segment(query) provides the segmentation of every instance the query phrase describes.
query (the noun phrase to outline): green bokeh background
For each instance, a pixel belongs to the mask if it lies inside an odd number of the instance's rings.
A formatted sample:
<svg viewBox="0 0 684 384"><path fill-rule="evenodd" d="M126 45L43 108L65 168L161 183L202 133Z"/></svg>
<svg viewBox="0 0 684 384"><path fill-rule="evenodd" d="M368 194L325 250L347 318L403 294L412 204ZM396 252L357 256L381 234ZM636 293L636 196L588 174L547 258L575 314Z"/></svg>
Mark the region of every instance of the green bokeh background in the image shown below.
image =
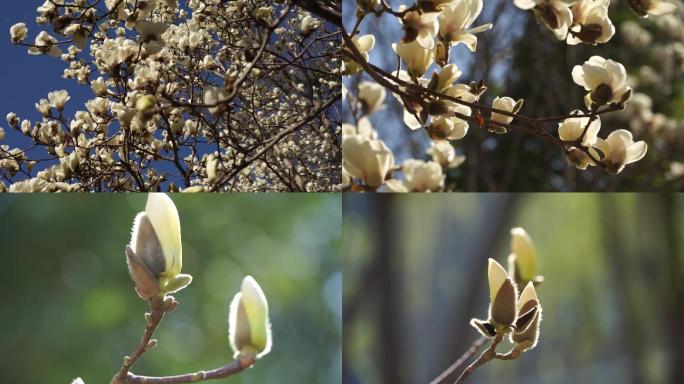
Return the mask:
<svg viewBox="0 0 684 384"><path fill-rule="evenodd" d="M165 316L155 336L160 344L144 355L133 369L134 373L154 376L179 374L215 368L233 360L227 337L227 320L230 300L239 289L242 276L250 274L260 283L269 301L274 340L273 350L248 371L218 383L336 383L341 379L341 208L340 195L184 195L171 195L180 214L183 248L183 272L194 276L191 285L175 295L180 304L176 311ZM129 240L132 221L137 212L144 210L146 194L128 195L0 196L0 346L0 383L68 383L79 375L89 384L107 383L119 367L123 357L137 345L144 329L147 304L137 297L127 271L123 251Z"/></svg>
<svg viewBox="0 0 684 384"><path fill-rule="evenodd" d="M344 346L343 371L345 384L377 383L398 384L428 383L458 358L480 335L468 324L471 317L486 318L489 302L486 259L492 257L504 265L510 252L510 228L520 226L526 229L536 245L540 272L546 281L536 289L544 309L539 345L514 361L494 361L480 367L466 383L549 384L600 383L640 384L681 383L684 376L684 269L684 195L663 194L504 194L346 195L343 200Z"/></svg>

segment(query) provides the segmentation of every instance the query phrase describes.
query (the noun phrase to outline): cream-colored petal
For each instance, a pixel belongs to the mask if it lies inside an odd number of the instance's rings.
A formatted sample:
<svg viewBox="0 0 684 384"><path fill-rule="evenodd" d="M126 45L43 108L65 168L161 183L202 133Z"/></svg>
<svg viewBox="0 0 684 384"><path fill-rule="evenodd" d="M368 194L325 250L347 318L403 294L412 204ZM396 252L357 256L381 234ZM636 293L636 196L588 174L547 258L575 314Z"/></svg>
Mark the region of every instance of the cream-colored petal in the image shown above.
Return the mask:
<svg viewBox="0 0 684 384"><path fill-rule="evenodd" d="M149 193L145 211L156 233L163 250L165 261L166 270L161 275L167 277L173 277L181 272L182 264L182 253L180 223L177 209L175 205L168 195L161 193Z"/></svg>
<svg viewBox="0 0 684 384"><path fill-rule="evenodd" d="M518 303L518 309L522 308L527 302L532 301L538 302L539 301L537 296L536 291L532 282L528 282L524 289L520 295Z"/></svg>
<svg viewBox="0 0 684 384"><path fill-rule="evenodd" d="M488 277L490 292L490 301L493 302L499 290L508 276L505 269L497 262L493 259L490 258L488 264Z"/></svg>
<svg viewBox="0 0 684 384"><path fill-rule="evenodd" d="M518 271L518 276L524 280L529 281L533 279L536 273L536 250L531 238L525 230L519 226L511 230L511 250L516 256L516 267Z"/></svg>
<svg viewBox="0 0 684 384"><path fill-rule="evenodd" d="M625 149L625 153L624 164L629 164L637 161L643 158L647 151L647 145L644 141L640 141L634 143L630 145Z"/></svg>
<svg viewBox="0 0 684 384"><path fill-rule="evenodd" d="M648 11L649 14L656 16L667 15L675 12L678 10L678 6L675 4L657 0L656 4L651 7Z"/></svg>

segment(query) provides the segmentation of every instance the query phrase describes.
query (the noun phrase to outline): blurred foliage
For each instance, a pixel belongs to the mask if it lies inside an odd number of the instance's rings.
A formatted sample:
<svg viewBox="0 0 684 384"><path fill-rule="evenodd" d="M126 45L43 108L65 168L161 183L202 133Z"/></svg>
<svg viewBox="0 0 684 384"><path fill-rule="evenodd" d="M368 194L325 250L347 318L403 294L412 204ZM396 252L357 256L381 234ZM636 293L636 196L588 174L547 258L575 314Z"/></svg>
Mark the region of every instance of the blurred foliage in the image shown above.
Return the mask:
<svg viewBox="0 0 684 384"><path fill-rule="evenodd" d="M250 273L260 283L268 299L274 335L274 349L250 370L220 382L231 383L339 383L341 374L341 276L340 263L341 217L340 196L327 195L176 195L172 196L180 215L183 246L183 272L194 275L193 284L175 295L180 304L176 311L165 316L155 336L160 342L134 366L133 373L155 376L178 374L216 368L233 360L227 337L227 320L230 300L239 289L242 277ZM143 315L148 306L135 293L126 268L124 253L134 215L145 208L146 194L86 196L0 196L0 236L2 267L0 271L0 383L70 383L72 378L80 376L89 384L107 383L120 366L123 356L131 352L140 340L145 324Z"/></svg>
<svg viewBox="0 0 684 384"><path fill-rule="evenodd" d="M510 251L510 229L516 225L525 228L535 242L544 283L537 289L544 311L539 345L513 362L493 361L480 368L467 382L478 383L588 383L611 382L626 384L681 382L684 359L684 335L679 330L684 321L684 255L681 236L684 228L684 197L675 195L638 194L496 194L414 195L400 196L345 196L343 225L344 321L343 383L428 383L461 355L480 335L467 323L472 317L485 317L488 305L487 258L492 257L504 264Z"/></svg>

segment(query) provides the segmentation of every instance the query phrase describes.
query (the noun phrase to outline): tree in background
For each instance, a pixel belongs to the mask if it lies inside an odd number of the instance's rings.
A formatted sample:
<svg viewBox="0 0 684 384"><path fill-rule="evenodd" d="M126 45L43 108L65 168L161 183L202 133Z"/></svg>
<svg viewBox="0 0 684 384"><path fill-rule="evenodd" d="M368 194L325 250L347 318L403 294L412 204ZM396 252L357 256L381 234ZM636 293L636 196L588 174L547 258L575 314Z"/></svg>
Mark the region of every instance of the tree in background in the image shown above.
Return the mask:
<svg viewBox="0 0 684 384"><path fill-rule="evenodd" d="M642 112L652 90L643 88L633 77L644 61L652 61L644 49L626 48L623 40L634 26L669 28L655 39L658 53L669 52L669 59L655 61L669 68L658 80L660 85L672 81L672 90L662 97L652 96L675 106L682 88L677 56L681 46L681 17L675 4L665 1L620 3L605 1L489 1L457 1L421 2L392 7L386 2L358 2L358 11L347 18L347 71L348 101L344 168L351 179L344 185L353 190L421 191L480 190L561 190L668 189L681 188L681 155L677 155L676 132L681 131L681 118L673 107L664 107L661 114ZM636 120L655 116L659 133L650 136ZM389 89L398 102L384 96ZM623 166L645 158L639 166ZM488 97L485 88L502 97ZM666 90L653 90L654 96Z"/></svg>
<svg viewBox="0 0 684 384"><path fill-rule="evenodd" d="M340 180L338 111L340 62L336 55L339 44L339 2L243 1L153 0L47 1L38 8L37 23L49 27L30 40L26 23L15 23L10 32L13 44L26 47L29 54L54 56L68 64L63 76L91 89L94 97L70 117L64 110L70 99L68 90L53 91L35 104L41 118L37 120L11 112L6 116L9 127L25 136L28 144L14 148L0 146L0 189L14 191L148 191L152 190L221 191L333 191Z"/></svg>

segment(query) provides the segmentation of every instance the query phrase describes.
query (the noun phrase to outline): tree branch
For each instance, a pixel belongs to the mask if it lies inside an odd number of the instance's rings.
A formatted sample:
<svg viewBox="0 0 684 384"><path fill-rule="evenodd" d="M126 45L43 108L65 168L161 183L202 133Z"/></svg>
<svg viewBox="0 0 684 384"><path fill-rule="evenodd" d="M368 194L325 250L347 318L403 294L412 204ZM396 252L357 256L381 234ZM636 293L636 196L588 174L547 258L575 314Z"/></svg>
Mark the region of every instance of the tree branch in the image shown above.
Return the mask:
<svg viewBox="0 0 684 384"><path fill-rule="evenodd" d="M218 368L208 371L200 371L183 375L160 377L138 376L129 372L124 383L129 384L170 384L193 383L201 381L224 378L237 374L250 367L255 363L255 356L251 356L236 359L230 363Z"/></svg>

